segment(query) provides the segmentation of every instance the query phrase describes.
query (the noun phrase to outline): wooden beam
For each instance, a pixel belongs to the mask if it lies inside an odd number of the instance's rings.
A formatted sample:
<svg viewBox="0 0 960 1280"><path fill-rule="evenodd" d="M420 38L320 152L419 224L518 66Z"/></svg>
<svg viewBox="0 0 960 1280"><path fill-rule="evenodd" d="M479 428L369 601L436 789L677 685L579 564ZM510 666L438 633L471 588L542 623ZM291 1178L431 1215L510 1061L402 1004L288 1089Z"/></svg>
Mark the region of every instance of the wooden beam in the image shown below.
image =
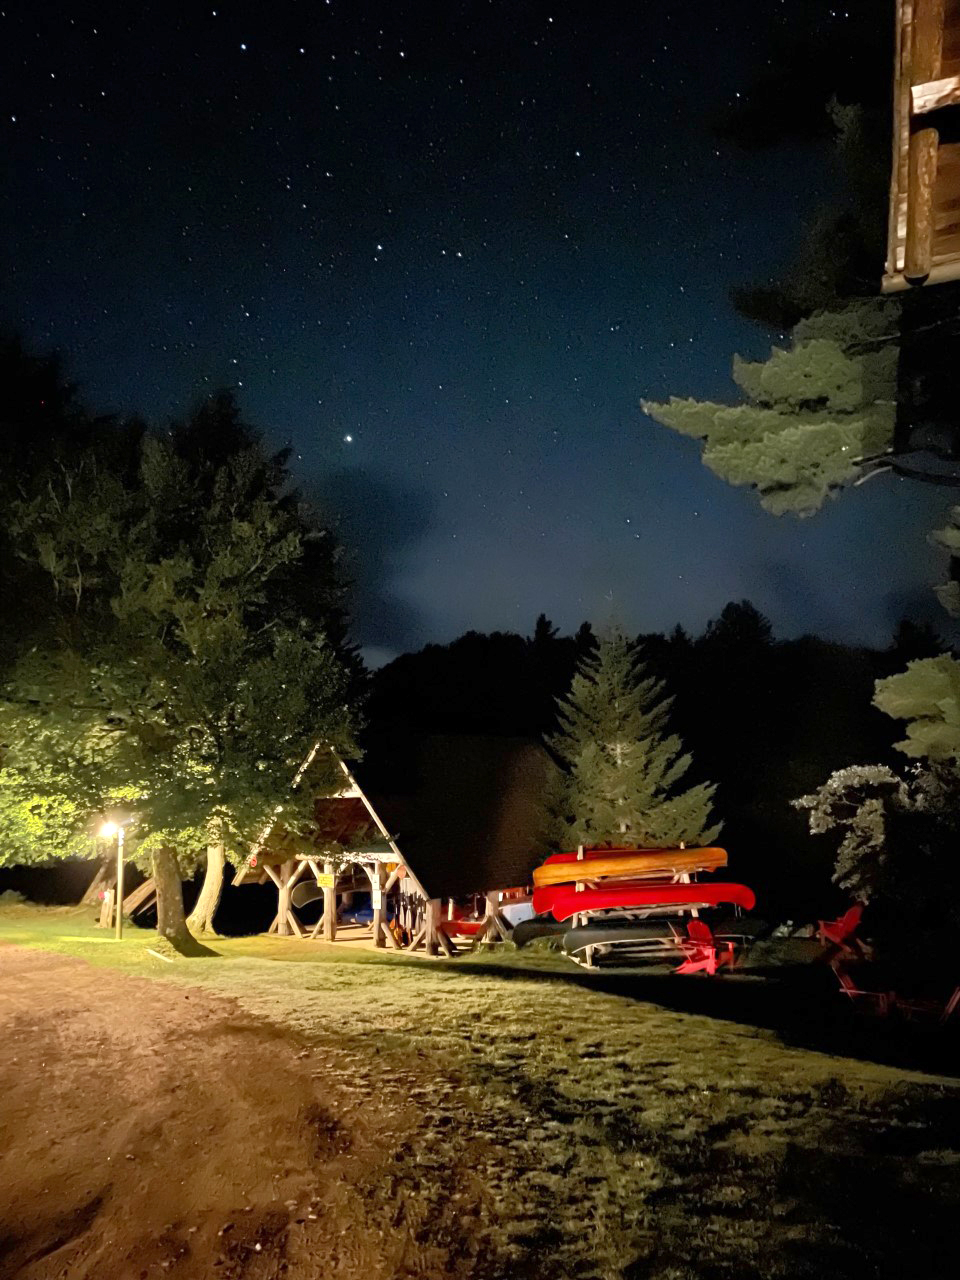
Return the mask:
<svg viewBox="0 0 960 1280"><path fill-rule="evenodd" d="M437 949L440 936L439 924L441 903L439 899L428 899L425 904L425 946L427 954L433 956L437 955Z"/></svg>
<svg viewBox="0 0 960 1280"><path fill-rule="evenodd" d="M351 787L355 790L388 846L394 854L398 863L404 866L407 875L422 898L427 901L427 893L413 871L406 863L396 843L346 764L332 746L331 751L336 761Z"/></svg>
<svg viewBox="0 0 960 1280"><path fill-rule="evenodd" d="M279 877L276 878L278 886L278 934L286 937L290 933L289 918L291 912L290 895L291 891L289 882L293 874L293 863L291 859L281 864Z"/></svg>
<svg viewBox="0 0 960 1280"><path fill-rule="evenodd" d="M936 176L939 145L939 129L922 117L912 122L908 159L908 196L904 275L909 282L922 283L929 276L932 265L933 228L933 195ZM923 86L938 78L941 64L945 0L915 0L910 65L910 86Z"/></svg>
<svg viewBox="0 0 960 1280"><path fill-rule="evenodd" d="M371 895L373 906L373 929L374 947L383 948L384 944L383 933L381 927L385 920L385 896L384 887L385 873L382 864L377 863L375 870L371 869L370 875L371 885Z"/></svg>
<svg viewBox="0 0 960 1280"><path fill-rule="evenodd" d="M97 928L110 928L112 923L115 896L117 891L113 888L108 888L103 893L103 897L101 901L101 910Z"/></svg>
<svg viewBox="0 0 960 1280"><path fill-rule="evenodd" d="M336 904L337 900L335 882L334 886L329 888L325 886L323 890L323 930L324 940L328 942L336 941ZM327 861L324 865L324 872L328 875L335 875L334 864Z"/></svg>
<svg viewBox="0 0 960 1280"><path fill-rule="evenodd" d="M960 74L920 84L913 84L911 88L911 108L914 116L920 115L946 107L960 104Z"/></svg>
<svg viewBox="0 0 960 1280"><path fill-rule="evenodd" d="M494 917L494 923L502 941L506 942L511 940L511 931L499 910Z"/></svg>
<svg viewBox="0 0 960 1280"><path fill-rule="evenodd" d="M124 897L122 909L125 916L130 916L148 906L151 898L156 895L156 888L154 880L150 877Z"/></svg>
<svg viewBox="0 0 960 1280"><path fill-rule="evenodd" d="M381 921L381 931L392 948L398 950L402 950L401 946L393 932L386 921Z"/></svg>

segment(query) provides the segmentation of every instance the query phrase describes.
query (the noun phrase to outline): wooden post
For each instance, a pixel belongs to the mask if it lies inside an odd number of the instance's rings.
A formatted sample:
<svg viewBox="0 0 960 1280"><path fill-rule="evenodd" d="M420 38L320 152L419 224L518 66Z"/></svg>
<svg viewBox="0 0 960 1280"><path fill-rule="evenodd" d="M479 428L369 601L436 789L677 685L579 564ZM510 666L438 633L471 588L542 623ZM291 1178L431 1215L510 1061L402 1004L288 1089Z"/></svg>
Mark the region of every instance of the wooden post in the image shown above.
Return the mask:
<svg viewBox="0 0 960 1280"><path fill-rule="evenodd" d="M386 941L382 925L386 919L386 906L384 890L385 871L382 863L378 862L376 868L375 874L371 876L371 892L373 907L373 931L374 947L383 949Z"/></svg>
<svg viewBox="0 0 960 1280"><path fill-rule="evenodd" d="M122 938L124 886L124 826L120 824L117 830L117 869L116 906L115 938L119 942Z"/></svg>
<svg viewBox="0 0 960 1280"><path fill-rule="evenodd" d="M908 193L904 272L905 279L913 283L921 283L931 274L934 227L933 191L936 179L940 131L927 115L912 120L908 157ZM910 83L915 86L936 80L940 75L945 0L914 0L914 16L912 26L912 49L910 63Z"/></svg>
<svg viewBox="0 0 960 1280"><path fill-rule="evenodd" d="M440 917L441 899L429 899L425 905L425 947L428 955L436 956L438 947L438 925Z"/></svg>
<svg viewBox="0 0 960 1280"><path fill-rule="evenodd" d="M498 941L499 933L496 921L499 910L499 895L496 891L485 893L485 913L484 917L485 927L478 937L478 943Z"/></svg>
<svg viewBox="0 0 960 1280"><path fill-rule="evenodd" d="M114 889L108 889L103 892L103 897L101 901L101 910L98 927L103 928L109 928L112 922L115 893Z"/></svg>
<svg viewBox="0 0 960 1280"><path fill-rule="evenodd" d="M290 909L291 881L294 870L294 864L291 859L280 865L278 880L278 906L277 933L282 936L288 936L291 931L289 921Z"/></svg>
<svg viewBox="0 0 960 1280"><path fill-rule="evenodd" d="M332 942L336 939L336 906L337 900L335 882L333 887L323 887L323 936L325 941ZM335 875L333 862L324 862L324 872L328 875Z"/></svg>

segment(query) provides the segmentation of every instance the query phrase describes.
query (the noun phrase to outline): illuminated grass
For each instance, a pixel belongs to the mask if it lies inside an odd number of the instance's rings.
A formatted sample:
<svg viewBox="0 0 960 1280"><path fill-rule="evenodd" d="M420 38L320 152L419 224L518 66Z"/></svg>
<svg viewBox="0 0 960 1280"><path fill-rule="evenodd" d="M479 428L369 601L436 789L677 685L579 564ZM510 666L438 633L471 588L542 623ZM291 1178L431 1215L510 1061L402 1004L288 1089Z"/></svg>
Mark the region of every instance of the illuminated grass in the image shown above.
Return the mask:
<svg viewBox="0 0 960 1280"><path fill-rule="evenodd" d="M135 929L118 945L88 925L89 914L21 908L0 912L0 940L56 951L172 982L196 983L232 998L252 1019L275 1024L308 1045L360 1105L415 1104L419 1118L411 1139L391 1154L387 1170L360 1192L375 1219L387 1220L415 1201L436 1239L471 1240L480 1275L593 1280L785 1279L794 1276L939 1275L953 1205L960 1197L960 1104L954 1082L791 1046L770 1030L671 1009L583 984L582 975L554 957L512 953L446 963L270 938L216 940L216 958L166 964L146 954L156 935ZM667 981L666 991L713 991L709 985Z"/></svg>

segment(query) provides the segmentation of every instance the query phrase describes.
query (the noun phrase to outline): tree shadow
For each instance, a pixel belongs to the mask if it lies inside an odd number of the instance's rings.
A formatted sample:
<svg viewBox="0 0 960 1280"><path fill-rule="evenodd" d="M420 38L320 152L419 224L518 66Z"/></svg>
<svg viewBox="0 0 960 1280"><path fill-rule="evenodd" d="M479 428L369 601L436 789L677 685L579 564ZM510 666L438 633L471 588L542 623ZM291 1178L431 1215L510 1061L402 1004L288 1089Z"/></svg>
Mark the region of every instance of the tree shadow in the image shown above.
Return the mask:
<svg viewBox="0 0 960 1280"><path fill-rule="evenodd" d="M589 971L571 966L571 972L478 962L462 967L456 959L435 962L446 969L498 978L503 981L523 980L574 985L681 1013L712 1018L772 1032L788 1045L818 1052L960 1078L960 1017L943 1026L936 1022L908 1022L893 1017L882 1019L860 1011L838 990L834 975L827 965L809 964L709 977L699 975L679 976L664 968L656 972L616 971Z"/></svg>

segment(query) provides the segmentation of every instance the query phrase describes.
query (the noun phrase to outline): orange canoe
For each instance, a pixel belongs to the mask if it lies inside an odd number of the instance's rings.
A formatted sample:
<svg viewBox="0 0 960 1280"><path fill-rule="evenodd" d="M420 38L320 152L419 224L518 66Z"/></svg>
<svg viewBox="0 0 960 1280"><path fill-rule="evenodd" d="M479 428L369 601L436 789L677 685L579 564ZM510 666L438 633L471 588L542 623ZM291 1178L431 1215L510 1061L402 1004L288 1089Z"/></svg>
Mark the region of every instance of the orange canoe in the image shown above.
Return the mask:
<svg viewBox="0 0 960 1280"><path fill-rule="evenodd" d="M534 884L539 887L564 883L585 882L620 877L634 879L645 876L659 876L717 870L727 865L727 851L717 847L661 850L647 850L593 851L579 861L576 854L555 855L533 872Z"/></svg>

